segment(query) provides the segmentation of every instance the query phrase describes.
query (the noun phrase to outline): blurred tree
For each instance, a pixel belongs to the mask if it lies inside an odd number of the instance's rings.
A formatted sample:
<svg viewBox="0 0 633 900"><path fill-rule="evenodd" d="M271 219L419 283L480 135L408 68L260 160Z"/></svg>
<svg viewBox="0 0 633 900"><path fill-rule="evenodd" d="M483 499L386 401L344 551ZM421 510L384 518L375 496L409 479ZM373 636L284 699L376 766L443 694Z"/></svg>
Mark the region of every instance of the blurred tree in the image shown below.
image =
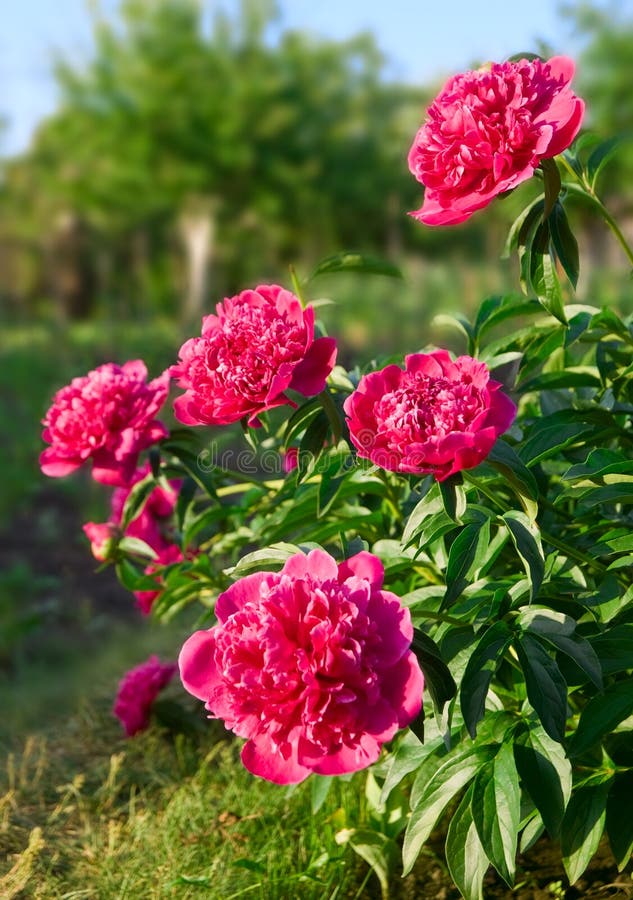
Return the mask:
<svg viewBox="0 0 633 900"><path fill-rule="evenodd" d="M381 83L382 60L372 37L366 34L342 43L311 39L299 33L283 33L274 45L264 35L276 16L275 4L243 0L238 18L216 15L211 29L205 28L204 4L190 0L123 0L116 22L94 13L94 57L81 69L61 60L55 69L62 96L59 111L40 126L29 157L19 163L12 182L23 184L14 199L16 209L31 205L39 217L72 216L98 237L101 279L109 293L134 293L137 303L163 301L175 279L179 282L185 316L198 319L214 270L213 296L239 288L252 279L268 277L289 261L307 261L345 246L384 250L397 247L408 224L403 211L414 206L419 193L406 168L406 153L424 101L420 90Z"/></svg>
<svg viewBox="0 0 633 900"><path fill-rule="evenodd" d="M633 58L633 10L625 4L614 2L599 7L592 3L582 2L578 4L563 6L563 12L573 23L576 33L584 40L578 63L578 91L587 101L586 125L603 139L619 134L627 139L610 166L610 178L605 181L604 188L630 204L633 196L628 186L633 176L633 93L631 89L631 77Z"/></svg>

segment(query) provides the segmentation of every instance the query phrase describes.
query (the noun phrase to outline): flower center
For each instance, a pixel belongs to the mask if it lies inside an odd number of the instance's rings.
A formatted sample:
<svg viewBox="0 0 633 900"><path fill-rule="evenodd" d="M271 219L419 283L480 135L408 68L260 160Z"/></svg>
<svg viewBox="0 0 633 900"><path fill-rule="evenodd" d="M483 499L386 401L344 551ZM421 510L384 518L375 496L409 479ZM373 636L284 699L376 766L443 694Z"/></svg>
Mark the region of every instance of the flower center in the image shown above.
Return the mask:
<svg viewBox="0 0 633 900"><path fill-rule="evenodd" d="M481 393L471 382L469 376L463 375L461 380L457 382L444 378L432 378L422 373L407 374L403 380L403 384L392 392L388 393L376 404L374 412L379 434L392 435L398 443L402 439L418 443L425 443L431 439L438 440L453 432L466 430L472 421L485 407Z"/></svg>

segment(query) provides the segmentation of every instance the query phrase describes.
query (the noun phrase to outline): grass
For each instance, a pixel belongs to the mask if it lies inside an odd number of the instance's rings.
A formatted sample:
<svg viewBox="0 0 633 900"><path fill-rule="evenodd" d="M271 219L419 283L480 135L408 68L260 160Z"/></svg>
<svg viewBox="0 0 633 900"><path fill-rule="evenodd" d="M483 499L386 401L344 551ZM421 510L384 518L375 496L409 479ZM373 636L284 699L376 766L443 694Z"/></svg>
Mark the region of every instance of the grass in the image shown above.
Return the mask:
<svg viewBox="0 0 633 900"><path fill-rule="evenodd" d="M107 709L94 704L69 721L54 738L32 737L8 757L6 771L0 775L0 860L0 895L4 898L121 898L206 897L228 899L243 897L273 900L299 896L303 898L354 898L368 873L349 848L336 845L335 833L350 824L349 817L358 806L359 778L335 782L319 813L312 815L309 783L298 786L292 793L252 777L239 765L236 742L219 739L220 726L207 728L204 739L168 734L157 727L124 742Z"/></svg>

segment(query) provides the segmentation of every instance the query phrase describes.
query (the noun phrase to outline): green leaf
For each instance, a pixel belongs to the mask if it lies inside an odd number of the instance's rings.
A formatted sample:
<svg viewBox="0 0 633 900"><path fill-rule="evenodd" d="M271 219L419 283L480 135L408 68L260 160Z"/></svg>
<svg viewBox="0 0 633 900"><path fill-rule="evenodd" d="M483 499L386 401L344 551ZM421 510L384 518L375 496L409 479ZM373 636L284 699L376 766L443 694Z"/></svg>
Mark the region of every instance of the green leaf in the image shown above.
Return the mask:
<svg viewBox="0 0 633 900"><path fill-rule="evenodd" d="M452 818L448 829L445 850L449 873L465 900L483 900L483 880L489 865L488 859L479 837L471 809L472 789L468 789Z"/></svg>
<svg viewBox="0 0 633 900"><path fill-rule="evenodd" d="M468 662L461 681L460 696L460 705L464 721L472 738L476 738L476 727L484 714L486 698L491 680L511 642L513 633L505 621L501 620L494 623L483 632Z"/></svg>
<svg viewBox="0 0 633 900"><path fill-rule="evenodd" d="M552 839L558 835L572 788L572 767L560 743L553 741L541 727L533 727L530 731L518 738L514 748L516 764L522 782L539 812L546 828Z"/></svg>
<svg viewBox="0 0 633 900"><path fill-rule="evenodd" d="M531 520L535 519L538 512L538 487L535 477L512 448L505 441L498 439L488 456L486 462L499 472L510 485L517 495L526 513Z"/></svg>
<svg viewBox="0 0 633 900"><path fill-rule="evenodd" d="M484 561L490 538L490 520L486 517L481 520L465 526L456 537L450 548L446 570L446 580L447 588L443 603L444 606L452 603L459 595L465 586L470 572L477 569Z"/></svg>
<svg viewBox="0 0 633 900"><path fill-rule="evenodd" d="M503 743L493 762L477 774L472 787L471 810L481 844L487 857L505 881L511 887L513 883L516 864L516 856L520 818L521 795L518 776L511 743Z"/></svg>
<svg viewBox="0 0 633 900"><path fill-rule="evenodd" d="M498 439L487 457L487 461L505 477L520 488L521 492L534 501L538 496L538 486L534 475L524 464L513 448L502 439Z"/></svg>
<svg viewBox="0 0 633 900"><path fill-rule="evenodd" d="M297 461L297 469L299 480L303 480L313 472L317 462L321 455L330 430L330 424L325 412L319 412L309 424L300 443Z"/></svg>
<svg viewBox="0 0 633 900"><path fill-rule="evenodd" d="M509 319L527 316L542 315L543 310L541 304L537 301L533 299L526 299L519 295L510 294L501 298L499 304L495 309L488 312L486 317L479 327L479 338L490 329ZM505 343L510 343L506 337Z"/></svg>
<svg viewBox="0 0 633 900"><path fill-rule="evenodd" d="M386 774L379 802L384 803L393 789L409 774L419 768L424 761L428 757L438 749L444 746L444 741L442 735L432 740L428 740L423 744L412 731L408 730L403 735L388 755L385 762Z"/></svg>
<svg viewBox="0 0 633 900"><path fill-rule="evenodd" d="M589 750L633 712L633 682L628 679L611 685L601 694L594 696L584 708L579 721L577 729L570 741L568 751L570 757L579 756Z"/></svg>
<svg viewBox="0 0 633 900"><path fill-rule="evenodd" d="M600 387L601 383L600 379L595 371L580 367L576 368L569 367L564 371L542 373L519 384L516 389L520 393L526 393L530 391L536 391L575 387Z"/></svg>
<svg viewBox="0 0 633 900"><path fill-rule="evenodd" d="M598 657L604 675L633 670L633 623L624 623L613 627L604 633L591 638L590 641Z"/></svg>
<svg viewBox="0 0 633 900"><path fill-rule="evenodd" d="M151 559L157 559L159 554L146 542L138 538L132 537L124 537L117 543L117 549L123 552L144 557Z"/></svg>
<svg viewBox="0 0 633 900"><path fill-rule="evenodd" d="M527 852L536 842L542 835L544 831L544 826L540 814L536 811L529 820L523 829L519 845L519 852L522 854Z"/></svg>
<svg viewBox="0 0 633 900"><path fill-rule="evenodd" d="M438 485L434 484L428 492L416 505L409 516L402 535L402 546L406 547L422 524L428 517L444 511L443 499L440 493Z"/></svg>
<svg viewBox="0 0 633 900"><path fill-rule="evenodd" d="M538 422L531 430L528 438L519 450L519 456L526 466L530 467L543 460L559 453L559 451L575 443L581 438L593 431L595 426L586 422L570 422L559 414L554 413Z"/></svg>
<svg viewBox="0 0 633 900"><path fill-rule="evenodd" d="M367 829L352 829L348 839L350 845L356 854L366 861L377 877L381 887L381 894L384 900L388 900L392 873L394 872L399 853L398 846L395 841L383 833L366 828Z"/></svg>
<svg viewBox="0 0 633 900"><path fill-rule="evenodd" d="M593 450L589 455L584 463L573 465L563 475L563 480L597 480L608 474L633 474L633 460L629 460L620 452L604 448Z"/></svg>
<svg viewBox="0 0 633 900"><path fill-rule="evenodd" d="M456 695L456 685L448 667L442 658L440 650L436 643L423 632L418 629L414 629L414 635L411 647L416 655L425 679L425 687L429 692L434 705L440 715L445 704Z"/></svg>
<svg viewBox="0 0 633 900"><path fill-rule="evenodd" d="M414 864L421 848L428 838L447 805L465 786L493 754L488 748L470 748L446 759L434 773L431 779L422 790L414 808L406 830L403 848L403 875L409 874Z"/></svg>
<svg viewBox="0 0 633 900"><path fill-rule="evenodd" d="M553 158L541 159L540 167L543 174L544 190L544 202L543 219L547 220L555 205L561 190L561 178L557 163Z"/></svg>
<svg viewBox="0 0 633 900"><path fill-rule="evenodd" d="M317 813L325 801L327 797L334 780L334 776L321 776L314 773L311 778L311 809L313 816Z"/></svg>
<svg viewBox="0 0 633 900"><path fill-rule="evenodd" d="M304 431L318 414L322 411L322 406L319 398L317 397L297 408L288 420L285 428L284 437L284 445L288 448L296 437Z"/></svg>
<svg viewBox="0 0 633 900"><path fill-rule="evenodd" d="M513 250L516 250L525 245L531 233L532 235L542 218L545 201L545 195L541 194L524 209L515 220L510 228L501 258L509 258Z"/></svg>
<svg viewBox="0 0 633 900"><path fill-rule="evenodd" d="M633 771L630 770L616 775L608 795L606 810L606 829L612 851L617 863L619 871L623 870L630 860L633 852L633 817L631 813L631 798L633 794Z"/></svg>
<svg viewBox="0 0 633 900"><path fill-rule="evenodd" d="M357 272L365 274L380 275L401 279L403 278L400 269L392 263L375 256L353 251L344 251L328 257L318 263L307 280L309 282L321 276L338 272Z"/></svg>
<svg viewBox="0 0 633 900"><path fill-rule="evenodd" d="M295 545L281 542L247 554L239 560L236 566L225 569L223 573L235 579L259 570L268 569L277 570L292 556L301 551L301 548Z"/></svg>
<svg viewBox="0 0 633 900"><path fill-rule="evenodd" d="M532 248L530 260L529 279L532 288L545 309L562 324L567 324L560 284L552 258L549 251L540 252L536 249Z"/></svg>
<svg viewBox="0 0 633 900"><path fill-rule="evenodd" d="M466 508L466 497L462 482L461 473L456 476L452 476L442 482L438 483L438 485L445 512L455 522L460 524Z"/></svg>
<svg viewBox="0 0 633 900"><path fill-rule="evenodd" d="M604 503L612 504L616 503L633 504L633 482L626 482L609 484L603 487L591 488L583 492L580 496L583 502L590 505L598 505Z"/></svg>
<svg viewBox="0 0 633 900"><path fill-rule="evenodd" d="M607 795L610 787L610 779L601 783L586 784L574 791L564 816L561 831L561 847L564 865L570 884L574 884L585 870L597 850L605 825Z"/></svg>
<svg viewBox="0 0 633 900"><path fill-rule="evenodd" d="M586 166L588 175L592 188L595 188L598 177L602 169L606 164L614 155L616 151L623 142L631 139L631 134L620 134L602 142L595 148L588 158Z"/></svg>
<svg viewBox="0 0 633 900"><path fill-rule="evenodd" d="M516 511L511 511L501 516L508 529L515 548L523 563L530 586L530 596L532 600L537 595L544 576L544 556L538 526L523 513Z"/></svg>
<svg viewBox="0 0 633 900"><path fill-rule="evenodd" d="M567 712L567 685L556 662L547 652L536 638L524 633L516 640L514 644L525 679L528 700L538 715L542 725L549 736L560 743L564 740Z"/></svg>
<svg viewBox="0 0 633 900"><path fill-rule="evenodd" d="M600 691L603 684L601 666L595 651L589 642L575 633L576 623L573 618L546 608L533 606L523 611L519 617L518 624L526 630L538 635L559 650L571 658L589 678Z"/></svg>
<svg viewBox="0 0 633 900"><path fill-rule="evenodd" d="M153 475L150 473L134 485L127 496L121 517L120 528L123 533L130 524L140 513L145 503L149 496L156 487L156 482Z"/></svg>
<svg viewBox="0 0 633 900"><path fill-rule="evenodd" d="M565 210L560 202L556 202L549 217L550 234L551 240L555 253L563 268L571 284L576 288L579 275L579 254L577 241L570 227Z"/></svg>

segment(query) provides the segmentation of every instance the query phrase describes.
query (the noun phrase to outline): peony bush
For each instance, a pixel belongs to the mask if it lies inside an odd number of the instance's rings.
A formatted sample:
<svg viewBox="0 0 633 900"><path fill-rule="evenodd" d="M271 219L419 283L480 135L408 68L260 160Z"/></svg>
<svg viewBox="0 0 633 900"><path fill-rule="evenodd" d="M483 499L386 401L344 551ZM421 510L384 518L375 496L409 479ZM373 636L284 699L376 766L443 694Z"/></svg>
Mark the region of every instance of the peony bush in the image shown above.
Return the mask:
<svg viewBox="0 0 633 900"><path fill-rule="evenodd" d="M60 477L91 461L94 479L115 486L110 521L84 526L96 559L110 561L144 610L161 619L189 615L191 634L178 654L181 683L203 709L243 740L242 762L255 775L283 785L321 777L319 799L334 777L368 769L365 803L373 809L364 829L342 828L338 837L371 861L386 895L396 850L408 874L432 832L442 826L449 871L465 899L479 900L490 865L512 887L520 854L545 835L557 843L570 884L578 881L605 836L618 869L627 866L633 846L629 793L633 778L633 321L612 309L574 298L580 260L571 224L578 201L604 220L633 264L633 252L596 191L600 175L617 143L579 138L584 102L571 91L572 61L516 59L453 77L430 106L408 160L426 191L417 218L427 225L454 225L531 177L543 186L510 228L506 252L517 254L522 293L486 297L470 320L457 316L451 348L407 346L403 362L346 371L336 364L337 343L318 326L307 297L320 273L363 267L363 254L332 256L302 283L292 273L292 289L266 284L221 301L167 372L148 383L142 362L103 366L58 391L44 424L43 472ZM155 698L176 670L154 657L125 676L114 709L129 736L148 725ZM155 418L173 380L178 428L170 431ZM220 451L225 433L243 446L232 465Z"/></svg>

